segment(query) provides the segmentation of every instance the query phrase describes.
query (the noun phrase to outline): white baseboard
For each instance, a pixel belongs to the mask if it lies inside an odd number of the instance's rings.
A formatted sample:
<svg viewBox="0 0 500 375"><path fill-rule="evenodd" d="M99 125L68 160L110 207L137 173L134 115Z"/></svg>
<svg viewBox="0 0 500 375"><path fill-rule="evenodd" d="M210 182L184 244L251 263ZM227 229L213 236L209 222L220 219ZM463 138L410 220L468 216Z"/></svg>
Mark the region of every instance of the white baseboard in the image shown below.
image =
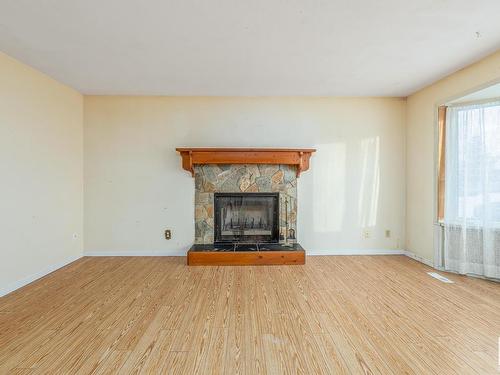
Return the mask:
<svg viewBox="0 0 500 375"><path fill-rule="evenodd" d="M149 256L147 257L154 256L187 256L187 250L169 250L167 251L85 251L83 256L95 257L104 256Z"/></svg>
<svg viewBox="0 0 500 375"><path fill-rule="evenodd" d="M417 261L434 268L434 262L420 256L410 251L404 251L404 254L409 257Z"/></svg>
<svg viewBox="0 0 500 375"><path fill-rule="evenodd" d="M335 250L306 250L306 255L316 256L319 255L404 255L407 253L403 250L379 249L337 249ZM84 252L84 256L161 256L187 256L187 250L171 250L169 251L97 251L88 251Z"/></svg>
<svg viewBox="0 0 500 375"><path fill-rule="evenodd" d="M306 250L306 255L310 255L314 256L319 255L406 255L406 250L378 249L337 249L333 250L329 249L327 250ZM86 256L157 256L187 256L187 250L171 250L169 251L85 251L83 255Z"/></svg>
<svg viewBox="0 0 500 375"><path fill-rule="evenodd" d="M63 267L81 258L81 255L77 255L69 258L61 262L51 265L47 267L41 271L31 275L23 278L0 289L0 298L24 286L57 270L58 269Z"/></svg>
<svg viewBox="0 0 500 375"><path fill-rule="evenodd" d="M329 249L327 250L306 250L306 255L314 256L321 255L381 255L406 255L404 250L380 249Z"/></svg>

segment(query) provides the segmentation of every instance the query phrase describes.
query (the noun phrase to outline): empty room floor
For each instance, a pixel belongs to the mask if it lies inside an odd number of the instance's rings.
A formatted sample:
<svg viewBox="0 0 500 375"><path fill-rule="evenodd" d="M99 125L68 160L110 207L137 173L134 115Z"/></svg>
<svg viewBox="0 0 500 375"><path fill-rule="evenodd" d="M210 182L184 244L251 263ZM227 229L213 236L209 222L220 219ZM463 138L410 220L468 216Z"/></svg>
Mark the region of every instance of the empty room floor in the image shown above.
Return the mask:
<svg viewBox="0 0 500 375"><path fill-rule="evenodd" d="M500 284L478 279L450 274L444 274L456 283L444 283L429 276L430 268L404 256L309 256L306 266L186 267L184 257L85 257L15 292L0 299L0 374L88 374L92 373L251 374L265 373L270 374L298 373L313 374L352 373L377 373L382 374L423 373L496 373L498 364L498 337L500 333Z"/></svg>

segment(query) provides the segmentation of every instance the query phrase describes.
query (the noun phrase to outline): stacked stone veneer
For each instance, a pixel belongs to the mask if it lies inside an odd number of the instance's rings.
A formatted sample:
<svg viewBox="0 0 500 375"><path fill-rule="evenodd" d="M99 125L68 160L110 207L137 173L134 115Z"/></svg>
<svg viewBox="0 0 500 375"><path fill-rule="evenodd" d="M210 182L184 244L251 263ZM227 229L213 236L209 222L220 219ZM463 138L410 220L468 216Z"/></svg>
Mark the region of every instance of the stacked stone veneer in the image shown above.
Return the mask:
<svg viewBox="0 0 500 375"><path fill-rule="evenodd" d="M297 201L297 189L296 170L294 166L286 165L257 165L253 164L215 165L198 165L194 166L195 178L195 244L212 244L214 240L214 192L238 193L243 192L280 192L280 242L284 241L286 224L285 217L285 199L288 199L288 237L295 237L289 242L295 242L296 235Z"/></svg>

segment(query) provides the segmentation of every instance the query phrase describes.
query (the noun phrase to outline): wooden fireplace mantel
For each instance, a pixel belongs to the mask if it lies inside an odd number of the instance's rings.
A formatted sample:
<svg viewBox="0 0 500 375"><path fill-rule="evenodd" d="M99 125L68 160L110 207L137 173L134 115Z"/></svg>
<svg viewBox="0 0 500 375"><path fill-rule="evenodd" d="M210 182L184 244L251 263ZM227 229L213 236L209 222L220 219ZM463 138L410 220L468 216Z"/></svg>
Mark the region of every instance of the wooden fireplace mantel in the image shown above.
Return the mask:
<svg viewBox="0 0 500 375"><path fill-rule="evenodd" d="M276 164L295 165L297 178L304 171L309 170L309 160L315 149L271 148L176 148L182 158L182 167L194 176L194 165L211 164Z"/></svg>

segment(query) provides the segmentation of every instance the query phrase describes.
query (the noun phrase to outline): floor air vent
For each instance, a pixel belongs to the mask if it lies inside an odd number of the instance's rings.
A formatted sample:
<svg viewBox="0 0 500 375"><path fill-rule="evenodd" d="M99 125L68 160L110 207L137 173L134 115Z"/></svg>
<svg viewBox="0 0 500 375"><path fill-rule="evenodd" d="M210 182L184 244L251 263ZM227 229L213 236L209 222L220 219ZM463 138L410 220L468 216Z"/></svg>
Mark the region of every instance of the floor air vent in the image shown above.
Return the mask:
<svg viewBox="0 0 500 375"><path fill-rule="evenodd" d="M454 282L443 276L435 272L428 272L428 275L441 281L445 283L454 283Z"/></svg>

